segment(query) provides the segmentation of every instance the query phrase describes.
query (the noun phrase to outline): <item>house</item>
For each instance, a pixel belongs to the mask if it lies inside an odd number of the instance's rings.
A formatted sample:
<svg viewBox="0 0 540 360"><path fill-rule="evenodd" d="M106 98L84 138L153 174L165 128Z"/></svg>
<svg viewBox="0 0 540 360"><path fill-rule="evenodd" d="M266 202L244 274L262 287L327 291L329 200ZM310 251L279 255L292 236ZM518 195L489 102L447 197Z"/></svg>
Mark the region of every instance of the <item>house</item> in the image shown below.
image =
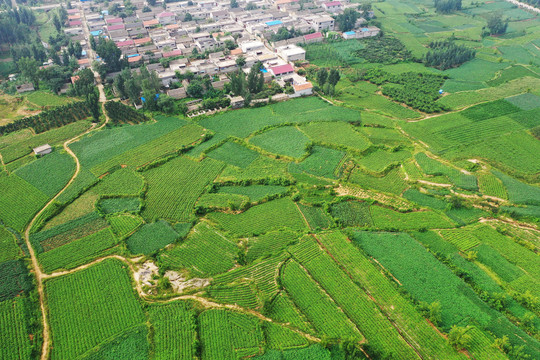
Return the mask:
<svg viewBox="0 0 540 360"><path fill-rule="evenodd" d="M122 18L113 18L109 19L106 19L106 23L109 25L114 24L123 23L123 22Z"/></svg>
<svg viewBox="0 0 540 360"><path fill-rule="evenodd" d="M175 89L174 89L167 91L167 95L174 99L181 99L187 97L186 89L183 87Z"/></svg>
<svg viewBox="0 0 540 360"><path fill-rule="evenodd" d="M158 19L150 19L152 20L144 21L143 20L143 25L145 28L149 28L154 27L158 25L159 25L159 23Z"/></svg>
<svg viewBox="0 0 540 360"><path fill-rule="evenodd" d="M313 29L318 32L325 30L333 31L334 30L335 22L333 18L329 16L323 15L319 15L321 16L314 16L307 20L311 23Z"/></svg>
<svg viewBox="0 0 540 360"><path fill-rule="evenodd" d="M231 97L231 101L230 105L232 109L236 109L244 107L244 98L241 96L233 96L235 97Z"/></svg>
<svg viewBox="0 0 540 360"><path fill-rule="evenodd" d="M175 22L175 15L174 13L165 11L157 15L157 18L160 24L164 25L171 24Z"/></svg>
<svg viewBox="0 0 540 360"><path fill-rule="evenodd" d="M283 59L287 62L293 62L299 60L305 60L306 51L302 48L298 46L294 45L286 45L288 46L283 46L276 49L277 52L280 56Z"/></svg>
<svg viewBox="0 0 540 360"><path fill-rule="evenodd" d="M26 92L33 91L35 90L33 84L29 83L25 83L25 84L18 85L16 86L16 90L18 93L22 93Z"/></svg>
<svg viewBox="0 0 540 360"><path fill-rule="evenodd" d="M313 86L311 82L307 82L303 84L297 84L293 85L294 93L289 95L290 98L298 97L303 96L307 96L312 95L313 91Z"/></svg>
<svg viewBox="0 0 540 360"><path fill-rule="evenodd" d="M323 37L321 32L314 32L316 33L308 34L307 34L303 36L305 44L306 43L323 42Z"/></svg>
<svg viewBox="0 0 540 360"><path fill-rule="evenodd" d="M48 144L44 144L33 149L33 153L34 151L35 155L42 156L48 154L52 152L52 147Z"/></svg>
<svg viewBox="0 0 540 360"><path fill-rule="evenodd" d="M78 61L79 69L84 69L90 66L90 61L87 57L86 59L79 59Z"/></svg>
<svg viewBox="0 0 540 360"><path fill-rule="evenodd" d="M257 50L261 50L265 48L263 43L260 41L248 41L250 42L245 42L240 45L240 47L243 53L247 53L248 52Z"/></svg>
<svg viewBox="0 0 540 360"><path fill-rule="evenodd" d="M323 4L323 7L326 11L334 13L342 10L342 5L340 1L330 1L332 2L327 2Z"/></svg>
<svg viewBox="0 0 540 360"><path fill-rule="evenodd" d="M280 65L272 67L269 69L274 76L276 77L280 77L290 75L294 73L294 69L292 65L290 64L286 64L284 65Z"/></svg>
<svg viewBox="0 0 540 360"><path fill-rule="evenodd" d="M356 32L354 31L347 31L342 34L343 38L347 40L357 38Z"/></svg>

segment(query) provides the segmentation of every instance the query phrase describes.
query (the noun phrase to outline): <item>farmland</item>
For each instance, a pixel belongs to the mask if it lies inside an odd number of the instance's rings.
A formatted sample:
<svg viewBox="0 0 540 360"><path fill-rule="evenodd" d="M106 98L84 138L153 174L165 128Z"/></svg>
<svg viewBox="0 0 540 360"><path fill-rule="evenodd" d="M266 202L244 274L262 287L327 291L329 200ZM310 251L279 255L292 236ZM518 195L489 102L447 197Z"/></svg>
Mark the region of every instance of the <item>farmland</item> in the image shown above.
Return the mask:
<svg viewBox="0 0 540 360"><path fill-rule="evenodd" d="M14 96L2 93L0 126L44 110L52 114L32 118L29 128L9 128L0 138L0 359L60 360L83 359L188 360L349 360L354 359L447 360L519 360L540 358L540 61L540 17L506 1L463 2L460 9L447 13L438 12L433 1L387 0L380 2L346 4L346 8L372 9L374 18L362 13L363 27L379 27L383 32L377 37L343 40L337 31L323 31L323 41L303 44L307 63L294 62L294 70L313 84L314 95L265 104L277 84L266 82L260 96L245 99L244 108L182 115L179 108L196 104L196 97L173 101L173 113L127 107L127 99L109 101L98 123L78 119L81 99L54 95L43 82L40 90ZM436 43L448 42L476 53L469 61L442 66L433 61ZM508 25L505 34L489 35L488 20L499 14ZM202 104L211 103L210 93L233 95L230 87L210 89L205 82ZM338 71L340 78L334 88L324 83L322 68ZM40 10L41 33L54 34L50 16ZM312 13L319 4L304 2L292 6L298 14ZM34 155L32 148L49 143L54 151L43 156ZM185 53L179 63L209 56L207 52L196 55ZM270 14L267 6L247 13L254 17ZM203 34L211 25L192 16ZM117 81L106 84L109 99ZM200 76L182 72L185 82ZM288 41L299 42L299 27ZM165 58L157 65L173 70ZM68 109L63 124L58 109Z"/></svg>

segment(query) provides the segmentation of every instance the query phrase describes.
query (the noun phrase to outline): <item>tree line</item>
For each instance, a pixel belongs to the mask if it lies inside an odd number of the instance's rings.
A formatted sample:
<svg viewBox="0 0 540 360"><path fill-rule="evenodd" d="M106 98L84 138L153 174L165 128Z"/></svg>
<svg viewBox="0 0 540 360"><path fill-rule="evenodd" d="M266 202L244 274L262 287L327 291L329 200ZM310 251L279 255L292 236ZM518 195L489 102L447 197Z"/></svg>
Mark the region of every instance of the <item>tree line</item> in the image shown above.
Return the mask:
<svg viewBox="0 0 540 360"><path fill-rule="evenodd" d="M16 131L26 128L32 128L35 133L41 133L51 129L60 127L79 120L85 119L91 114L85 101L80 101L56 107L50 110L44 111L37 115L32 116L17 120L13 122L0 127L0 135L4 135Z"/></svg>
<svg viewBox="0 0 540 360"><path fill-rule="evenodd" d="M105 111L114 125L125 123L132 123L137 124L146 121L150 120L147 116L137 111L131 107L125 105L120 102L114 101L109 101L104 104Z"/></svg>
<svg viewBox="0 0 540 360"><path fill-rule="evenodd" d="M425 54L423 61L427 66L434 67L443 70L459 66L464 63L474 58L476 54L475 50L465 46L457 44L453 41L449 39L447 40L443 40L431 42L429 45L430 50Z"/></svg>
<svg viewBox="0 0 540 360"><path fill-rule="evenodd" d="M437 12L442 13L450 13L462 9L462 0L434 0L434 5Z"/></svg>

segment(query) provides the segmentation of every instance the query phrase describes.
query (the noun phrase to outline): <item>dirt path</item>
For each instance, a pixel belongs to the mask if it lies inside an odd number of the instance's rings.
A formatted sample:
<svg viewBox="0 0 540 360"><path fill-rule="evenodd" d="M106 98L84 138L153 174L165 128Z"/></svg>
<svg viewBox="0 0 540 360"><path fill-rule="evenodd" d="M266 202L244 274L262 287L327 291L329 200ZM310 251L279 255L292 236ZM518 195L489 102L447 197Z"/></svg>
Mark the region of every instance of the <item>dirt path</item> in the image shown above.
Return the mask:
<svg viewBox="0 0 540 360"><path fill-rule="evenodd" d="M83 136L93 131L101 130L108 123L109 119L104 108L104 103L106 99L102 84L100 83L99 74L94 71L98 84L97 86L100 94L100 100L102 109L105 116L105 121L97 128L95 123L88 129L82 133L64 142L63 147L66 152L73 158L76 164L76 168L74 174L65 186L50 200L44 206L32 219L26 228L24 235L24 239L30 255L32 265L32 269L36 277L37 288L42 316L43 336L43 340L41 356L41 360L47 360L49 356L50 333L45 304L45 296L43 286L43 280L51 276L44 274L41 269L35 252L30 242L30 232L35 222L54 201L74 182L80 171L80 163L78 158L74 152L68 146L78 140ZM85 19L85 28L87 28Z"/></svg>

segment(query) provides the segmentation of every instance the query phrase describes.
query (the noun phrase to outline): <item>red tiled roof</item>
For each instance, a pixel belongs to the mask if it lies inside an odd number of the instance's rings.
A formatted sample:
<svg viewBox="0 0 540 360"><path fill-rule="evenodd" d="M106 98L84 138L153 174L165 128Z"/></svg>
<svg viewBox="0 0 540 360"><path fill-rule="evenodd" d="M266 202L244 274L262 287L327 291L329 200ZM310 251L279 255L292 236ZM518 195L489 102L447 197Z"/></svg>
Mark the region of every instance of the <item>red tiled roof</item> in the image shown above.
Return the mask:
<svg viewBox="0 0 540 360"><path fill-rule="evenodd" d="M320 32L315 32L317 33L308 34L304 35L304 37L306 40L317 39L315 38L320 38L322 37L322 33Z"/></svg>
<svg viewBox="0 0 540 360"><path fill-rule="evenodd" d="M150 37L144 37L146 38L135 39L134 42L135 45L139 45L147 43L152 41Z"/></svg>
<svg viewBox="0 0 540 360"><path fill-rule="evenodd" d="M134 41L132 40L124 40L126 41L122 41L116 42L117 47L120 47L134 45Z"/></svg>
<svg viewBox="0 0 540 360"><path fill-rule="evenodd" d="M172 51L163 53L163 57L165 58L169 57L178 56L182 55L182 51L179 49L177 49Z"/></svg>
<svg viewBox="0 0 540 360"><path fill-rule="evenodd" d="M159 24L159 21L157 19L154 19L146 21L143 22L143 26L150 26Z"/></svg>
<svg viewBox="0 0 540 360"><path fill-rule="evenodd" d="M168 24L170 25L166 25L166 28L170 30L174 30L179 28L179 25L177 24Z"/></svg>
<svg viewBox="0 0 540 360"><path fill-rule="evenodd" d="M233 55L241 55L243 53L241 49L242 48L236 48L238 49L234 49L230 51L230 54Z"/></svg>
<svg viewBox="0 0 540 360"><path fill-rule="evenodd" d="M272 67L269 69L277 76L286 73L293 72L294 70L294 69L291 64L287 64L283 65Z"/></svg>
<svg viewBox="0 0 540 360"><path fill-rule="evenodd" d="M86 58L84 59L79 59L78 62L79 65L88 64L90 63L90 60Z"/></svg>
<svg viewBox="0 0 540 360"><path fill-rule="evenodd" d="M67 12L68 14L72 14L80 12L79 11L79 9L68 9Z"/></svg>
<svg viewBox="0 0 540 360"><path fill-rule="evenodd" d="M77 75L71 77L71 81L73 84L81 78Z"/></svg>
<svg viewBox="0 0 540 360"><path fill-rule="evenodd" d="M69 24L70 27L75 26L82 25L82 22L80 20L76 20L74 21L70 21Z"/></svg>
<svg viewBox="0 0 540 360"><path fill-rule="evenodd" d="M312 83L308 82L303 84L297 85L293 85L293 87L295 91L299 91L308 89L313 88L313 87Z"/></svg>
<svg viewBox="0 0 540 360"><path fill-rule="evenodd" d="M125 28L124 24L115 24L117 25L112 25L107 27L108 32L109 31L120 30L126 29Z"/></svg>
<svg viewBox="0 0 540 360"><path fill-rule="evenodd" d="M81 17L81 15L79 14L72 14L74 15L69 15L68 18L69 20L73 20L80 19Z"/></svg>
<svg viewBox="0 0 540 360"><path fill-rule="evenodd" d="M339 1L333 1L329 2L325 3L325 4L327 7L334 6L340 6L341 4L341 2Z"/></svg>
<svg viewBox="0 0 540 360"><path fill-rule="evenodd" d="M106 22L107 24L122 23L123 23L123 19L121 18L114 18L110 19L107 19Z"/></svg>
<svg viewBox="0 0 540 360"><path fill-rule="evenodd" d="M131 63L139 61L142 59L142 55L138 55L140 56L136 56L128 58L128 62Z"/></svg>
<svg viewBox="0 0 540 360"><path fill-rule="evenodd" d="M156 16L160 18L164 17L168 17L175 16L175 14L171 12L163 12L157 15L159 16Z"/></svg>

